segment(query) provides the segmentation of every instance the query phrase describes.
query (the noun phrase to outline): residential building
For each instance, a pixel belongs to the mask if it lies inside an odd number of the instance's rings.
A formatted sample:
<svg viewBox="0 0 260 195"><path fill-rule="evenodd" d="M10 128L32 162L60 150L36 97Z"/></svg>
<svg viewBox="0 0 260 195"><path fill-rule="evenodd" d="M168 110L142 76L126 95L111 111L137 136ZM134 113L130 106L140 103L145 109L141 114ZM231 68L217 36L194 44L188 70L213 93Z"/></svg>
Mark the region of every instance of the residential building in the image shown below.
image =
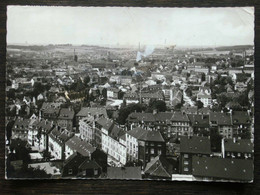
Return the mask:
<svg viewBox="0 0 260 195"><path fill-rule="evenodd" d="M155 179L170 179L172 178L173 170L173 165L164 157L160 155L156 157L146 165L144 172L146 178Z"/></svg>
<svg viewBox="0 0 260 195"><path fill-rule="evenodd" d="M192 174L195 178L195 180L200 181L212 181L210 180L219 181L228 181L251 182L253 181L254 175L253 160L236 159L228 158L214 158L210 157L194 156L192 160Z"/></svg>
<svg viewBox="0 0 260 195"><path fill-rule="evenodd" d="M30 123L30 119L26 119L18 117L15 121L15 122L12 128L12 139L19 139L27 141L28 137L28 133L29 129L28 128Z"/></svg>
<svg viewBox="0 0 260 195"><path fill-rule="evenodd" d="M82 107L80 111L76 114L76 122L77 126L79 124L79 120L85 117L93 116L95 118L105 117L105 118L109 117L107 116L107 112L105 108L97 107Z"/></svg>
<svg viewBox="0 0 260 195"><path fill-rule="evenodd" d="M204 107L207 107L212 105L212 99L211 95L209 95L204 92L200 91L197 95L197 99L195 100L200 101L202 102Z"/></svg>
<svg viewBox="0 0 260 195"><path fill-rule="evenodd" d="M65 128L70 131L74 130L73 129L73 122L75 114L74 110L70 108L61 108L60 111L59 115L57 119L57 125L63 128Z"/></svg>
<svg viewBox="0 0 260 195"><path fill-rule="evenodd" d="M210 127L212 128L216 128L219 134L225 138L232 138L233 136L233 126L230 113L212 112L211 111L209 117L210 123Z"/></svg>
<svg viewBox="0 0 260 195"><path fill-rule="evenodd" d="M77 153L81 154L82 156L91 158L91 155L96 149L90 145L90 144L76 136L74 136L67 141L66 140L65 147L65 159L69 158L72 154Z"/></svg>
<svg viewBox="0 0 260 195"><path fill-rule="evenodd" d="M81 139L85 140L90 143L93 143L95 140L95 120L94 116L87 116L89 117L85 117L79 120L79 131Z"/></svg>
<svg viewBox="0 0 260 195"><path fill-rule="evenodd" d="M253 159L254 147L254 146L251 140L249 139L238 139L235 138L231 139L222 139L222 146L221 144L222 156L224 158L228 158L245 159Z"/></svg>
<svg viewBox="0 0 260 195"><path fill-rule="evenodd" d="M180 139L180 151L179 164L179 168L180 174L192 174L192 164L194 156L210 156L211 152L211 147L210 140L208 137L192 136L193 137L187 136L181 136Z"/></svg>
<svg viewBox="0 0 260 195"><path fill-rule="evenodd" d="M190 125L190 121L188 117L184 112L176 111L177 112L173 112L173 114L171 118L168 122L169 126L168 127L168 137L171 137L175 135L185 135L192 136L193 134L193 133L192 129Z"/></svg>
<svg viewBox="0 0 260 195"><path fill-rule="evenodd" d="M125 165L126 163L127 154L126 147L125 132L120 128L115 125L113 121L104 118L97 121L98 124L101 125L102 137L101 136L102 144L102 149L105 153L109 154L108 155L114 163L118 163L121 165Z"/></svg>
<svg viewBox="0 0 260 195"><path fill-rule="evenodd" d="M138 127L126 132L127 155L128 160L133 161L139 160L143 163L143 167L149 162L159 155L163 155L163 157L166 153L166 144L164 139L159 131L156 131L146 130L140 127Z"/></svg>
<svg viewBox="0 0 260 195"><path fill-rule="evenodd" d="M194 136L195 134L199 134L201 135L206 133L207 132L209 134L210 127L209 122L209 115L201 114L188 114L188 117L190 121L192 129Z"/></svg>
<svg viewBox="0 0 260 195"><path fill-rule="evenodd" d="M252 122L250 117L248 113L249 112L243 111L232 111L232 115L231 113L232 118L233 130L233 134L234 136L242 138L242 139L246 137L246 138L250 138L251 136L251 128Z"/></svg>
<svg viewBox="0 0 260 195"><path fill-rule="evenodd" d="M65 158L65 144L74 134L71 132L65 129L59 127L55 127L49 134L49 139L48 141L49 145L48 150L51 154L55 160L64 160Z"/></svg>

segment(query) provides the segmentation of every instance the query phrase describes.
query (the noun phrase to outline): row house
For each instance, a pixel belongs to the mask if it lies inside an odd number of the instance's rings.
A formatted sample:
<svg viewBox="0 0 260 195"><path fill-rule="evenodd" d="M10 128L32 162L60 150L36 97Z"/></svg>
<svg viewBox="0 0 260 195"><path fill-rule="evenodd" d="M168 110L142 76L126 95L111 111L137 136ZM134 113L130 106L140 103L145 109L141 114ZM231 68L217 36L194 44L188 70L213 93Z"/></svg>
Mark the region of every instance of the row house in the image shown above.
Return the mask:
<svg viewBox="0 0 260 195"><path fill-rule="evenodd" d="M105 171L107 166L107 154L106 154L102 151L94 147L90 144L76 136L73 136L72 138L68 140L65 144L65 158L67 159L71 157L73 155L78 154L85 157L90 160L94 160L101 166L103 171Z"/></svg>
<svg viewBox="0 0 260 195"><path fill-rule="evenodd" d="M156 101L160 100L164 100L163 92L159 91L160 92L148 93L143 93L142 91L141 95L140 100L141 98L141 102L146 104L149 105L150 101L154 101L152 100Z"/></svg>
<svg viewBox="0 0 260 195"><path fill-rule="evenodd" d="M93 116L90 116L82 118L79 122L79 131L81 139L85 140L90 143L94 142L95 138L95 118Z"/></svg>
<svg viewBox="0 0 260 195"><path fill-rule="evenodd" d="M75 115L75 113L73 109L69 108L62 108L60 111L59 115L57 119L57 125L63 128L65 128L70 131L74 130L73 129L73 122Z"/></svg>
<svg viewBox="0 0 260 195"><path fill-rule="evenodd" d="M251 128L252 122L248 113L249 112L243 111L232 111L232 115L233 132L233 136L240 137L243 135L247 134L247 133L251 134Z"/></svg>
<svg viewBox="0 0 260 195"><path fill-rule="evenodd" d="M63 165L62 174L61 174L63 178L99 178L102 172L102 167L97 163L95 159L89 159L89 158L78 153L73 153L69 158L64 161Z"/></svg>
<svg viewBox="0 0 260 195"><path fill-rule="evenodd" d="M49 145L48 150L51 154L55 160L64 160L65 158L65 144L74 134L71 132L65 129L61 128L57 126L49 133L48 141Z"/></svg>
<svg viewBox="0 0 260 195"><path fill-rule="evenodd" d="M50 121L46 119L42 119L34 118L29 125L28 138L28 144L37 148L38 148L38 151L48 150L48 138L50 131L54 128L53 121Z"/></svg>
<svg viewBox="0 0 260 195"><path fill-rule="evenodd" d="M251 140L249 139L235 139L237 138L229 139L224 139L223 137L221 144L222 157L224 158L228 158L245 159L253 159L254 147L254 146Z"/></svg>
<svg viewBox="0 0 260 195"><path fill-rule="evenodd" d="M26 141L27 141L28 137L28 130L29 124L31 120L30 119L26 119L18 117L15 121L15 122L12 129L12 139L20 139Z"/></svg>
<svg viewBox="0 0 260 195"><path fill-rule="evenodd" d="M192 174L194 178L194 180L199 181L219 181L248 182L253 182L254 172L253 160L251 159L246 160L244 159L238 159L210 157L196 156L194 156L192 160Z"/></svg>
<svg viewBox="0 0 260 195"><path fill-rule="evenodd" d="M126 150L125 131L115 125L114 122L108 119L104 118L97 121L101 126L102 136L101 138L102 142L102 149L105 153L109 154L108 155L114 163L118 163L121 165L125 165L127 156Z"/></svg>
<svg viewBox="0 0 260 195"><path fill-rule="evenodd" d="M229 113L214 112L210 112L209 116L210 126L212 128L216 128L216 129L221 136L225 138L232 138L233 136L233 126L231 118L231 114Z"/></svg>
<svg viewBox="0 0 260 195"><path fill-rule="evenodd" d="M107 118L108 116L107 117L107 112L105 108L97 107L82 107L80 111L76 114L76 121L77 127L78 129L79 122L81 119L86 117L93 116L94 118L98 118L103 117Z"/></svg>
<svg viewBox="0 0 260 195"><path fill-rule="evenodd" d="M141 113L135 112L130 114L126 120L127 125L127 129L132 130L133 128L140 127L147 130L156 130L161 132L163 136L167 137L167 132L168 128L167 121L171 119L173 115L173 113L171 112L157 112L157 110L154 110L153 113Z"/></svg>
<svg viewBox="0 0 260 195"><path fill-rule="evenodd" d="M205 133L206 131L209 134L210 127L209 122L209 115L201 114L188 114L188 117L190 121L193 133L194 134L200 134L200 135Z"/></svg>
<svg viewBox="0 0 260 195"><path fill-rule="evenodd" d="M60 109L62 104L61 102L44 102L40 111L40 115L39 113L40 119L42 116L42 118L54 120L55 119L59 116Z"/></svg>
<svg viewBox="0 0 260 195"><path fill-rule="evenodd" d="M177 112L174 112L171 118L168 122L168 136L169 138L175 135L186 135L191 136L193 135L193 131L190 124L190 121L187 115L183 112L175 111Z"/></svg>
<svg viewBox="0 0 260 195"><path fill-rule="evenodd" d="M67 159L72 155L75 153L78 153L82 155L83 156L88 157L90 158L92 153L96 150L95 148L84 140L82 140L78 137L74 135L74 136L67 141L66 140L65 147L65 159Z"/></svg>
<svg viewBox="0 0 260 195"><path fill-rule="evenodd" d="M143 164L143 169L147 163L153 160L156 156L161 155L165 156L166 154L166 144L164 139L159 131L152 131L146 130L140 127L138 127L126 132L127 155L128 162L129 161L135 161L140 160Z"/></svg>
<svg viewBox="0 0 260 195"><path fill-rule="evenodd" d="M191 136L193 137L187 136L181 136L180 139L180 151L179 166L179 170L180 174L188 174L188 175L192 174L192 162L194 157L197 156L201 157L201 156L205 157L210 156L211 152L211 148L210 139L207 137Z"/></svg>

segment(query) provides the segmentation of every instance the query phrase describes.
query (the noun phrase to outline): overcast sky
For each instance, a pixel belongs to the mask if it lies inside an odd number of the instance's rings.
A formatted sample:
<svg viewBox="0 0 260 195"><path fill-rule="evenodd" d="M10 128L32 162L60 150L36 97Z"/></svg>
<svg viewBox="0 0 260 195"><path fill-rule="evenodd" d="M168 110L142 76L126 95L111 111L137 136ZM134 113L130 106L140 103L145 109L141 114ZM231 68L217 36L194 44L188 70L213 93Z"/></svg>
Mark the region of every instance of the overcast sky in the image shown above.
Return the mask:
<svg viewBox="0 0 260 195"><path fill-rule="evenodd" d="M254 40L254 7L234 8L149 8L97 7L57 7L35 6L8 6L7 17L7 44L15 43L40 44L67 44L65 43L78 44L109 45L134 45L138 46L139 41L143 45L161 45L194 46L215 46L249 44L253 44Z"/></svg>

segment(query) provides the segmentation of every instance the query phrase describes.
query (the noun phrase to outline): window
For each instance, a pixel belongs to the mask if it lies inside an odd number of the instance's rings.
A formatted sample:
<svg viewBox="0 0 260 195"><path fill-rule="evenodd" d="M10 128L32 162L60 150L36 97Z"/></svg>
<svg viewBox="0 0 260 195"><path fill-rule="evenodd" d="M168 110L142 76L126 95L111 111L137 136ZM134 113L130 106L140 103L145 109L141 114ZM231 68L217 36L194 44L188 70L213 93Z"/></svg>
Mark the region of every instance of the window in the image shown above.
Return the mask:
<svg viewBox="0 0 260 195"><path fill-rule="evenodd" d="M158 149L158 155L161 155L162 151L161 153L161 149Z"/></svg>
<svg viewBox="0 0 260 195"><path fill-rule="evenodd" d="M188 161L184 161L184 165L188 165L190 163Z"/></svg>
<svg viewBox="0 0 260 195"><path fill-rule="evenodd" d="M184 154L184 158L188 158L188 154Z"/></svg>
<svg viewBox="0 0 260 195"><path fill-rule="evenodd" d="M69 169L68 172L69 176L70 175L73 173L72 169Z"/></svg>
<svg viewBox="0 0 260 195"><path fill-rule="evenodd" d="M154 154L154 149L152 147L150 150L151 155L152 154Z"/></svg>
<svg viewBox="0 0 260 195"><path fill-rule="evenodd" d="M242 155L239 153L237 153L237 156L240 157Z"/></svg>
<svg viewBox="0 0 260 195"><path fill-rule="evenodd" d="M190 170L186 167L184 167L184 171L187 172Z"/></svg>
<svg viewBox="0 0 260 195"><path fill-rule="evenodd" d="M98 169L94 169L94 175L98 175Z"/></svg>

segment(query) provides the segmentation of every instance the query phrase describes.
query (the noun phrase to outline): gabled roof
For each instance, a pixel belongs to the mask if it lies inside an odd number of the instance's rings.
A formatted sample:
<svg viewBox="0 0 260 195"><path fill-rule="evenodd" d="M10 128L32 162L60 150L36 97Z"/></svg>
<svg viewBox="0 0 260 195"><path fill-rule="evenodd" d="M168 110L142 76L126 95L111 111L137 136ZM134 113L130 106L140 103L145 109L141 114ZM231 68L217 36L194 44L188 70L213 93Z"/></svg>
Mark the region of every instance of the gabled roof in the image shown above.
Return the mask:
<svg viewBox="0 0 260 195"><path fill-rule="evenodd" d="M77 152L83 156L91 156L91 155L96 149L93 147L88 143L75 136L73 137L66 142L65 145L67 145L71 150L72 148L72 150Z"/></svg>
<svg viewBox="0 0 260 195"><path fill-rule="evenodd" d="M210 154L211 152L211 148L210 139L207 137L194 136L190 137L186 136L180 136L180 152L183 153L203 154Z"/></svg>
<svg viewBox="0 0 260 195"><path fill-rule="evenodd" d="M75 113L73 109L69 108L62 108L60 111L60 113L58 119L62 119L71 120L74 118Z"/></svg>
<svg viewBox="0 0 260 195"><path fill-rule="evenodd" d="M243 139L237 140L229 139L225 139L224 141L224 145L225 151L230 152L234 152L249 153L253 153L254 151L254 145L251 141L250 139Z"/></svg>
<svg viewBox="0 0 260 195"><path fill-rule="evenodd" d="M170 120L173 115L173 113L171 112L159 112L155 114L151 113L142 113L134 112L130 114L127 119L129 121L136 122L145 121L143 122L148 122L163 121Z"/></svg>
<svg viewBox="0 0 260 195"><path fill-rule="evenodd" d="M79 167L79 169L83 170L90 169L101 169L101 166L93 159L94 160L86 159Z"/></svg>
<svg viewBox="0 0 260 195"><path fill-rule="evenodd" d="M192 168L193 166L192 172L193 176L208 177L212 177L215 179L226 179L231 180L248 181L252 181L254 176L253 164L253 160L223 158L202 157L194 156L193 155L192 162Z"/></svg>
<svg viewBox="0 0 260 195"><path fill-rule="evenodd" d="M156 157L146 165L146 167L144 171L145 173L150 175L151 176L162 177L166 178L165 177L171 178L172 176L173 170L173 166L165 158L161 156L158 156Z"/></svg>
<svg viewBox="0 0 260 195"><path fill-rule="evenodd" d="M102 127L110 132L110 131L112 128L114 124L114 122L113 121L107 118L100 118L95 122L98 124L102 126Z"/></svg>
<svg viewBox="0 0 260 195"><path fill-rule="evenodd" d="M210 122L215 121L216 121L218 125L232 125L231 117L229 113L214 112L210 112Z"/></svg>
<svg viewBox="0 0 260 195"><path fill-rule="evenodd" d="M79 117L85 117L89 115L87 114L93 115L91 116L98 115L104 115L102 116L107 117L107 113L105 108L95 107L82 107L80 111L78 112L76 116Z"/></svg>
<svg viewBox="0 0 260 195"><path fill-rule="evenodd" d="M140 127L138 127L131 130L132 131L127 131L128 134L134 137L139 140L148 141L159 142L163 142L165 141L162 136L160 132L159 131L155 131L145 130Z"/></svg>
<svg viewBox="0 0 260 195"><path fill-rule="evenodd" d="M233 124L251 124L250 118L247 112L245 111L233 111L232 114L232 120Z"/></svg>
<svg viewBox="0 0 260 195"><path fill-rule="evenodd" d="M117 139L125 134L125 131L122 129L116 126L112 126L114 127L112 128L110 134L109 132L109 136L116 140Z"/></svg>
<svg viewBox="0 0 260 195"><path fill-rule="evenodd" d="M189 120L188 116L184 113L177 111L178 112L173 112L173 114L171 120L171 121L182 122L189 122Z"/></svg>
<svg viewBox="0 0 260 195"><path fill-rule="evenodd" d="M17 118L14 124L12 129L14 130L18 130L22 131L24 130L28 130L28 127L31 120L30 119L18 118Z"/></svg>
<svg viewBox="0 0 260 195"><path fill-rule="evenodd" d="M69 140L73 135L73 133L68 131L69 130L63 129L58 129L58 127L55 127L49 134L49 136L59 144L61 145L66 143L65 142Z"/></svg>
<svg viewBox="0 0 260 195"><path fill-rule="evenodd" d="M141 167L108 167L107 170L107 178L112 179L142 179L141 174Z"/></svg>
<svg viewBox="0 0 260 195"><path fill-rule="evenodd" d="M73 153L69 158L64 161L64 167L67 166L77 166L77 167L81 165L86 159L87 158L77 153Z"/></svg>
<svg viewBox="0 0 260 195"><path fill-rule="evenodd" d="M199 127L209 127L209 115L195 114L188 114L188 117L191 122L192 126Z"/></svg>

